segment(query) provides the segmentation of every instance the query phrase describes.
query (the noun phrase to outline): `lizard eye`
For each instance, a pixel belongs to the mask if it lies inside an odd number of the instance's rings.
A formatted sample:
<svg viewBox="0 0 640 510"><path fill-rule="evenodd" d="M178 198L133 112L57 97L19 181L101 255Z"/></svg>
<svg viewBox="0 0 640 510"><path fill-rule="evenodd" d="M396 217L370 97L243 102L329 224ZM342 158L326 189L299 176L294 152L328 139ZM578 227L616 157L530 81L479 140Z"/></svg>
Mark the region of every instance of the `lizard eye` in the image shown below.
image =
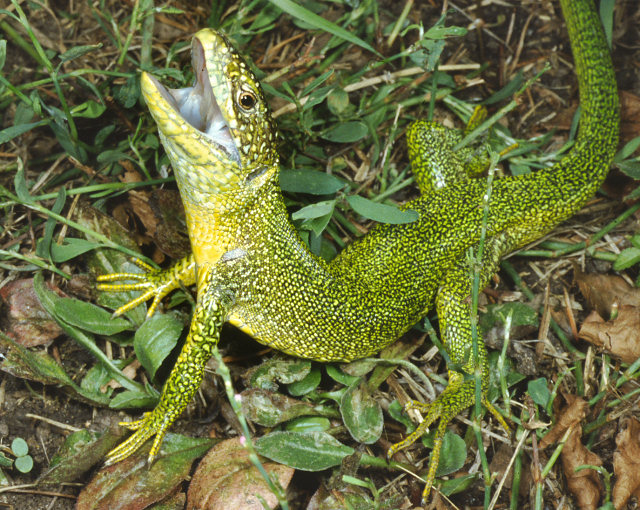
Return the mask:
<svg viewBox="0 0 640 510"><path fill-rule="evenodd" d="M257 102L257 98L253 93L242 91L238 97L238 105L245 110L250 110L254 107Z"/></svg>

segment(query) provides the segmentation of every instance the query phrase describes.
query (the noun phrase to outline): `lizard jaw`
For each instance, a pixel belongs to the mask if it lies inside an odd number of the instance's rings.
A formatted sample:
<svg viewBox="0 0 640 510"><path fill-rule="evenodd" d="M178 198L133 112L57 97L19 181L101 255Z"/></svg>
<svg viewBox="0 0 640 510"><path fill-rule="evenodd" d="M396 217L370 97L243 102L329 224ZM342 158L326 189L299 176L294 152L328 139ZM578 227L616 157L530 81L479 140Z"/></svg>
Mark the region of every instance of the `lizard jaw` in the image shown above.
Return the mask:
<svg viewBox="0 0 640 510"><path fill-rule="evenodd" d="M179 115L182 120L204 135L233 159L237 162L240 158L229 128L214 94L211 85L202 43L195 37L192 46L192 64L195 76L195 82L193 86L189 87L173 89L165 87L154 77L148 73L144 73L151 81L156 91L173 110Z"/></svg>

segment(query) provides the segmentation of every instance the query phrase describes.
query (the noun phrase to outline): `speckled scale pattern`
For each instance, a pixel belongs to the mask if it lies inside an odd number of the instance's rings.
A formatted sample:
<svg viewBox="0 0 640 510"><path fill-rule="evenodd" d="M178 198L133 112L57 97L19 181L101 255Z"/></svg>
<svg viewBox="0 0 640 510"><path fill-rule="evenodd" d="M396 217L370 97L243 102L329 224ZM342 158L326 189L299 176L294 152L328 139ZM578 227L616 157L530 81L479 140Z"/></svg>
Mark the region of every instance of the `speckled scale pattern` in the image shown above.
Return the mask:
<svg viewBox="0 0 640 510"><path fill-rule="evenodd" d="M480 341L478 359L471 358L470 277L467 255L469 248L478 249L486 180L469 178L469 169L446 169L443 185L433 186L435 175L430 163L460 164L444 157L441 143L453 147L457 134L450 139L427 136L409 140L414 169L425 195L405 205L419 213L418 221L406 225L378 225L365 236L350 245L329 264L311 254L291 224L278 186L278 163L273 142L273 126L256 79L222 37L208 30L195 35L202 41L216 95L236 141L248 144L239 146L240 161L229 161L229 155L214 148L205 155L202 142L172 117L172 110L143 74L143 91L171 159L184 201L198 275L198 310L194 316L190 338L165 387L160 405L136 425L137 431L115 457L125 456L137 448L139 441L156 433L156 444L197 389L202 366L217 341L222 321L228 321L265 343L290 354L321 361L348 361L374 354L398 338L436 304L443 341L451 359L469 373L481 369L483 393L488 383L486 352ZM618 141L618 98L609 52L591 0L561 0L572 43L580 87L582 116L576 141L569 155L556 165L530 175L502 178L493 183L481 273L481 284L486 285L503 255L542 235L578 210L595 192L606 175ZM408 439L391 448L390 454L418 439L432 421L440 419L424 497L435 477L439 448L447 424L458 412L475 402L473 385L457 371L450 371L448 388L431 404L413 403L427 413L427 418ZM249 87L259 98L255 115L246 117L237 107L238 88ZM222 291L228 305L214 307ZM502 421L484 396L482 403Z"/></svg>

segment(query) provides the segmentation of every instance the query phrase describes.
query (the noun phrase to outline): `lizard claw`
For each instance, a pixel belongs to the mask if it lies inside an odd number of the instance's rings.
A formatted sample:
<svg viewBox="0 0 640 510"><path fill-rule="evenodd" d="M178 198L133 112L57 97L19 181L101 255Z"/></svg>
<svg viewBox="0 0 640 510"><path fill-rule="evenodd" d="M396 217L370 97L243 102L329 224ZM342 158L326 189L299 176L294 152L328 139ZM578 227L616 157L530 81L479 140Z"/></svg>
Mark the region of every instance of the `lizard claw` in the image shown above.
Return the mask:
<svg viewBox="0 0 640 510"><path fill-rule="evenodd" d="M135 432L130 437L108 453L106 456L105 466L109 466L115 464L125 459L141 448L144 443L150 438L155 436L147 459L148 464L152 464L159 452L163 440L168 428L168 424L164 423L163 420L155 417L156 412L149 412L144 414L143 418L139 420L131 422L120 422L119 425Z"/></svg>

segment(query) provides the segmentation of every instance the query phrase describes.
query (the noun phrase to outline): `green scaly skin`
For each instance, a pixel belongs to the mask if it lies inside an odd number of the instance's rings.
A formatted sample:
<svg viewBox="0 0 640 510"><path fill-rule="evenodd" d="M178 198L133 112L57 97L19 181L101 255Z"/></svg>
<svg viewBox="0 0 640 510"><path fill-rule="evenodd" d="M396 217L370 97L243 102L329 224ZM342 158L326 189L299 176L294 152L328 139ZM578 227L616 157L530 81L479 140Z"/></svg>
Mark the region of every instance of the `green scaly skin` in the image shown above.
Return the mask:
<svg viewBox="0 0 640 510"><path fill-rule="evenodd" d="M435 419L439 422L424 493L425 500L434 481L442 438L449 420L475 402L475 381L465 374L482 373L482 402L505 424L485 398L488 382L486 349L479 341L477 359L471 355L470 270L466 254L479 245L486 181L471 178L480 159L474 151L451 157L460 133L419 122L411 126L408 137L413 171L424 195L405 206L420 213L417 222L401 225L379 225L353 243L328 264L311 254L290 223L278 184L278 157L274 148L273 124L256 78L222 36L205 29L194 36L194 69L203 71L200 80L209 81L228 130L221 142L201 133L208 127L198 119L185 122L170 95L156 80L144 73L142 79L143 93L173 166L185 207L194 257L182 260L176 272L197 283L197 307L185 346L164 388L159 406L139 421L127 426L137 432L109 454L108 463L118 462L139 448L146 439L155 435L149 459L155 458L164 434L195 393L202 378L203 366L217 343L222 324L228 321L255 337L258 341L290 354L319 361L349 361L374 354L401 336L436 304L443 343L456 370L449 370L449 386L432 404L411 403L427 416L411 436L391 448L390 455L418 439ZM609 51L591 0L560 0L572 43L583 111L573 150L555 166L530 175L504 178L494 182L489 206L480 280L483 287L497 268L502 256L534 240L577 211L594 194L605 177L618 141L618 98ZM176 277L153 273L160 287Z"/></svg>

